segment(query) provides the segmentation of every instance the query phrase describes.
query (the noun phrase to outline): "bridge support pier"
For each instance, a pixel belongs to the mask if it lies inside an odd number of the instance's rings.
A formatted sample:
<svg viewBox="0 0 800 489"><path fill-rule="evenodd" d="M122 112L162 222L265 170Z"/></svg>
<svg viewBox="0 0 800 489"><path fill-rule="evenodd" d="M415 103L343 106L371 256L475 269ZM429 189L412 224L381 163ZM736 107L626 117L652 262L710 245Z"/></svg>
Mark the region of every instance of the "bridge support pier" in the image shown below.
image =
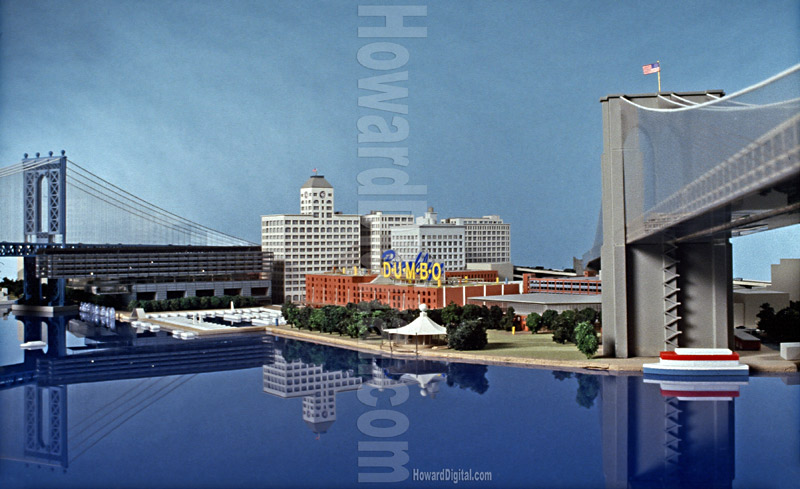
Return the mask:
<svg viewBox="0 0 800 489"><path fill-rule="evenodd" d="M36 274L36 256L27 256L23 258L23 296L25 304L34 305L44 305L56 307L64 306L66 299L66 279L49 279L46 284L42 284L42 280Z"/></svg>
<svg viewBox="0 0 800 489"><path fill-rule="evenodd" d="M35 256L27 256L23 258L23 298L26 304L40 304L42 296L41 283L36 275L35 264Z"/></svg>
<svg viewBox="0 0 800 489"><path fill-rule="evenodd" d="M662 244L638 244L626 246L624 260L624 274L603 268L603 306L604 352L607 345L614 355L622 358L634 356L657 356L660 351L676 347L732 348L732 296L731 247L728 241L719 242L679 244L673 253L676 258L677 288L676 297L677 337L665 326L670 319L665 308L665 290ZM606 288L607 282L616 283L616 289ZM609 290L621 289L613 297ZM614 305L606 308L607 301Z"/></svg>
<svg viewBox="0 0 800 489"><path fill-rule="evenodd" d="M732 248L728 239L710 242L696 243L683 243L679 245L678 252L681 260L678 268L680 275L679 280L681 303L680 310L682 335L679 340L680 346L691 347L734 348L733 323Z"/></svg>
<svg viewBox="0 0 800 489"><path fill-rule="evenodd" d="M680 225L680 215L647 215L660 200L658 178L670 177L659 174L650 166L654 149L650 142L651 136L640 126L637 113L626 109L621 96L610 96L602 100L604 137L604 152L602 156L602 211L603 245L601 253L602 282L603 355L612 357L657 356L660 351L683 347L731 347L733 343L732 316L732 270L731 247L728 238L678 242L673 239L674 228ZM660 101L655 95L627 96L641 105L657 107ZM680 94L696 102L705 101L705 93ZM687 175L679 175L681 180L689 179ZM677 148L689 152L692 148Z"/></svg>

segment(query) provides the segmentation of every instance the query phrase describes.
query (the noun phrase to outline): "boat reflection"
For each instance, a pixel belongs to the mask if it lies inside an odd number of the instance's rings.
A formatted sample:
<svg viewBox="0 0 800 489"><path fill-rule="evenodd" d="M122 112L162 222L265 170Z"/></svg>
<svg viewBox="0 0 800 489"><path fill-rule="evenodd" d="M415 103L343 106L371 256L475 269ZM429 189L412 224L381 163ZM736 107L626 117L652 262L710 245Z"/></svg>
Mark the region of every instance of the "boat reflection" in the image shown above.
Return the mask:
<svg viewBox="0 0 800 489"><path fill-rule="evenodd" d="M693 376L689 377L670 376L670 378L655 378L645 375L644 382L659 385L661 396L666 397L675 397L680 401L730 401L739 396L739 387L748 384L747 377L738 376L722 377L718 376L706 377Z"/></svg>

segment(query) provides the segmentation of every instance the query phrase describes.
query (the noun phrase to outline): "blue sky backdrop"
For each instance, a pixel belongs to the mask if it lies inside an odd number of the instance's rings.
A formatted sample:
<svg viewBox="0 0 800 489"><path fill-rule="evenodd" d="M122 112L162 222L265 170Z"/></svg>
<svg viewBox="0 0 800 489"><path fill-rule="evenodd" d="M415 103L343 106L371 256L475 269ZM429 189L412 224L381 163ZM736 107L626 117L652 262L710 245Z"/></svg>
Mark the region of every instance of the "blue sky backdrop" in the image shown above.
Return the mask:
<svg viewBox="0 0 800 489"><path fill-rule="evenodd" d="M375 19L358 18L357 5L425 2L325 1L81 1L1 0L0 5L0 166L15 163L26 153L66 150L71 160L153 203L213 228L258 242L261 214L299 212L298 189L315 167L337 188L337 210L354 214L358 203L356 174L371 165L358 160L357 119L371 112L358 106L358 79L377 74L356 62L357 49L374 40L358 38L357 27L375 24ZM722 89L731 94L800 62L800 2L794 1L572 1L428 1L428 16L408 23L427 26L427 38L396 40L409 51L408 73L409 183L428 185L427 201L444 217L498 214L512 225L512 260L518 264L567 267L592 245L600 205L601 97L608 94L654 92L657 87L656 75L642 76L641 65L661 60L663 91ZM735 240L735 275L768 279L769 265L780 257L800 257L800 230L796 227Z"/></svg>

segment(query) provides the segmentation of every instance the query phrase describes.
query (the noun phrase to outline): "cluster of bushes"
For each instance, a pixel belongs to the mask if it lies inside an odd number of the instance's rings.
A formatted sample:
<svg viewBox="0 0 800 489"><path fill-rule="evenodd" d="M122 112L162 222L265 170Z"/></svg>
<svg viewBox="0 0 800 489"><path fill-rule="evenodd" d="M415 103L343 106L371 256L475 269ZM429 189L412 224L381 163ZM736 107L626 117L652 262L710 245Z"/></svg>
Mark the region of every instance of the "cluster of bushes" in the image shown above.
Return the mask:
<svg viewBox="0 0 800 489"><path fill-rule="evenodd" d="M449 348L456 350L479 350L484 348L487 344L488 340L485 323L480 319L465 320L457 325L450 325L447 329L447 343Z"/></svg>
<svg viewBox="0 0 800 489"><path fill-rule="evenodd" d="M757 323L758 329L762 330L768 339L777 342L793 342L800 341L800 301L790 301L790 306L775 313L774 308L767 303L761 304L761 311L756 315L759 319Z"/></svg>
<svg viewBox="0 0 800 489"><path fill-rule="evenodd" d="M398 311L376 301L356 303L350 303L345 306L326 305L320 308L307 307L300 307L290 302L285 303L281 310L289 325L302 329L349 336L353 338L364 337L370 330L380 335L384 329L400 327L419 317L419 311L412 310Z"/></svg>
<svg viewBox="0 0 800 489"><path fill-rule="evenodd" d="M470 304L459 306L451 302L448 306L441 310L441 319L447 330L448 347L457 350L477 350L482 349L488 344L487 329L493 329L511 331L515 324L516 315L513 307L509 307L505 313L497 306L487 307Z"/></svg>
<svg viewBox="0 0 800 489"><path fill-rule="evenodd" d="M561 313L548 309L541 315L533 313L527 316L526 323L531 331L535 333L545 330L553 332L553 341L562 344L569 342L575 344L581 352L590 358L596 353L599 347L599 339L594 327L595 323L600 321L600 313L593 309L588 307L581 310L568 310Z"/></svg>
<svg viewBox="0 0 800 489"><path fill-rule="evenodd" d="M421 312L417 309L398 311L376 301L355 304L351 302L345 306L326 305L320 308L300 307L288 301L282 307L282 312L288 323L296 328L349 336L353 338L363 337L370 331L380 335L386 329L402 327L417 318ZM461 350L472 350L484 348L488 342L486 329L510 330L514 324L514 311L512 307L505 313L497 306L490 307L473 305L460 306L451 302L448 306L442 309L427 310L427 314L433 321L446 327L448 344L450 348Z"/></svg>
<svg viewBox="0 0 800 489"><path fill-rule="evenodd" d="M231 301L237 308L258 306L258 302L256 298L252 297L238 296L225 296L198 297L197 296L163 300L134 300L128 303L128 310L132 311L138 308L142 308L147 312L153 312L187 310L222 309L229 307Z"/></svg>
<svg viewBox="0 0 800 489"><path fill-rule="evenodd" d="M479 306L471 304L460 306L452 302L447 306L440 310L441 318L438 322L446 326L451 325L457 325L466 321L477 320L487 329L493 329L511 331L513 326L515 326L515 312L513 307L509 307L505 314L501 308L495 305L490 308L486 306ZM429 311L429 316L433 318L432 311Z"/></svg>

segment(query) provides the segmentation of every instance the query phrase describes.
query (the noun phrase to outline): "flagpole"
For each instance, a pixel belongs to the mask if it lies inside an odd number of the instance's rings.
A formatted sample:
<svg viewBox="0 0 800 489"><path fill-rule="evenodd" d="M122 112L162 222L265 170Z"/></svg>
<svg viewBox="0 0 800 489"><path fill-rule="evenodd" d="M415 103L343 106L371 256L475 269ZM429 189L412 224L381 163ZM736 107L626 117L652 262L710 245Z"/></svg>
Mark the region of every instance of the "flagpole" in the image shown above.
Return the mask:
<svg viewBox="0 0 800 489"><path fill-rule="evenodd" d="M657 72L658 78L658 93L662 92L661 91L661 73L660 60L657 60L658 65L659 67L659 71Z"/></svg>

